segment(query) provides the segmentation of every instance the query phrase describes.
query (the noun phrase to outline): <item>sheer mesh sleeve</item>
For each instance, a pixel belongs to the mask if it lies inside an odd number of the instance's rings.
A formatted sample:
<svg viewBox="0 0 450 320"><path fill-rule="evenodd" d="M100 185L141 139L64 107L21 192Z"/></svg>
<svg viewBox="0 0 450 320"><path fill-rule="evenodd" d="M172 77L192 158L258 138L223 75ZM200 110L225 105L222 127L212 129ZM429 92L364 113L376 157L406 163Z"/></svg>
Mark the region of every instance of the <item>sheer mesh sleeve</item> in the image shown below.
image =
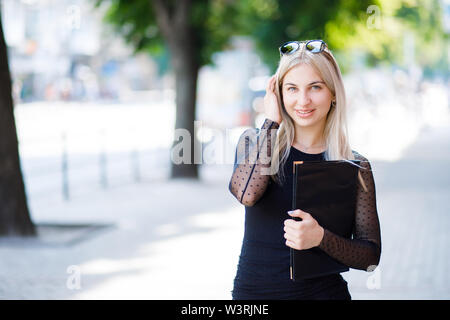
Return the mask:
<svg viewBox="0 0 450 320"><path fill-rule="evenodd" d="M355 152L355 158L361 161L361 165L365 169L359 169L367 190L366 192L359 182L358 184L357 193L355 220L352 239L347 239L333 233L326 229L322 240L319 247L329 255L344 264L351 268L369 271L373 271L379 263L381 252L381 243L380 228L377 211L376 204L375 186L370 164L367 159Z"/></svg>
<svg viewBox="0 0 450 320"><path fill-rule="evenodd" d="M264 171L270 167L272 151L272 145L276 138L277 132L279 124L269 119L265 119L261 129L254 128L246 130L240 137L237 145L234 163L233 173L229 185L229 191L236 197L238 201L246 206L252 206L259 200L264 193L268 185L271 176Z"/></svg>

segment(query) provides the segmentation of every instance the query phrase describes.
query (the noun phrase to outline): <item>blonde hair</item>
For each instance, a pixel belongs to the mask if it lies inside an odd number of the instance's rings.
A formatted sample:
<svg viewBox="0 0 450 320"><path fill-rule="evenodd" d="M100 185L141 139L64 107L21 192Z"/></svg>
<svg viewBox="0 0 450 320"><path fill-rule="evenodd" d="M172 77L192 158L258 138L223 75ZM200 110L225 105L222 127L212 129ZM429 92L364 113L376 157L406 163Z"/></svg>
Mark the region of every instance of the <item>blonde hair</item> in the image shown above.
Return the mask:
<svg viewBox="0 0 450 320"><path fill-rule="evenodd" d="M327 116L324 131L324 135L326 147L325 156L325 160L354 160L355 157L349 145L346 113L347 111L345 91L340 69L333 55L327 48L320 53L312 53L306 49L303 43L297 51L289 55L283 55L280 59L276 74L276 93L279 105L281 106L282 122L275 142L273 156L271 163L271 172L277 172L271 176L273 180L280 184L284 179L284 170L277 170L281 167L283 167L290 153L290 146L293 144L295 128L293 120L286 111L283 101L281 87L284 78L288 71L300 64L305 64L311 66L322 79L336 101L332 105ZM364 189L366 188L360 173L358 173L359 179ZM273 166L279 166L277 169Z"/></svg>

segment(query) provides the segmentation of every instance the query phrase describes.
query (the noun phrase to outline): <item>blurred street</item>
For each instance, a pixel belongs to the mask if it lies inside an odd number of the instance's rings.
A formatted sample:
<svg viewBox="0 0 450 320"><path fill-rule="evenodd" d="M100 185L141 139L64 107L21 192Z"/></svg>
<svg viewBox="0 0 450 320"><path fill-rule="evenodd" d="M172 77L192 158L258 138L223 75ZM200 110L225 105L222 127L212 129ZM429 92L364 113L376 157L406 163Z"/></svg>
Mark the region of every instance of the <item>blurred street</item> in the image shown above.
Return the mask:
<svg viewBox="0 0 450 320"><path fill-rule="evenodd" d="M81 194L70 201L31 202L35 222L46 221L48 217L63 216L65 221L114 224L113 226L82 236L73 244L63 245L50 241L46 242L18 240L0 241L0 299L229 299L243 235L244 209L232 196L227 188L232 169L230 165L204 165L201 172L201 182L169 181L164 178ZM450 174L446 167L450 159L450 126L422 129L416 142L407 149L400 160L394 162L372 161L376 183L378 208L382 231L383 252L379 268L373 273L353 270L343 274L348 282L353 299L450 299L449 275L450 259L448 247L450 222L448 196L450 188ZM67 284L72 274L68 266L75 266L79 272L79 290Z"/></svg>
<svg viewBox="0 0 450 320"><path fill-rule="evenodd" d="M450 67L450 0L378 1L374 3L329 1L313 6L303 1L234 1L188 2L56 0L1 0L0 9L0 85L7 94L1 95L0 194L0 299L230 299L244 232L244 208L228 190L238 138L247 128L260 128L267 115L268 80L277 73L281 89L286 86L284 68L279 59L288 40L294 48L283 53L297 59L296 49L309 50L314 58L327 46L339 65L330 69L329 60L321 67L311 62L328 89L315 91L318 78L308 82L308 91L293 92L292 105L300 106L300 92L308 92L312 109L332 93L348 121L329 122L347 136L335 137L370 160L374 173L382 239L382 255L379 267L372 273L354 270L344 273L353 299L450 299L450 222L448 197L450 189ZM170 179L170 171L178 156L189 157L187 147L194 136L199 143L193 151L195 160L201 160L199 180ZM25 210L27 205L38 237L11 237L33 231ZM321 38L322 43L308 41L304 47L298 45L302 40ZM181 169L176 176L193 176ZM275 89L279 101L284 97ZM327 76L330 70L340 71Z"/></svg>

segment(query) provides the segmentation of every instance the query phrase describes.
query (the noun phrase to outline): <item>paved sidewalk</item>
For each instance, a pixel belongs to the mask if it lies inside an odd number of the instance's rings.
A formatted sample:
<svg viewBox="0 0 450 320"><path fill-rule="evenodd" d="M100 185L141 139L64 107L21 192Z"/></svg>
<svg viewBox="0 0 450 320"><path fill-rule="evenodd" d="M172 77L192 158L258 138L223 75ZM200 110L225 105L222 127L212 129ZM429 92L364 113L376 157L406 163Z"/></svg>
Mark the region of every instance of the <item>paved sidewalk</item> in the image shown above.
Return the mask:
<svg viewBox="0 0 450 320"><path fill-rule="evenodd" d="M450 240L450 205L447 197L450 192L450 173L447 169L450 162L450 126L423 130L418 139L404 154L401 160L393 163L378 162L373 164L377 190L377 200L381 226L383 251L377 275L370 279L368 275L357 271L351 271L348 275L351 290L354 298L360 299L450 299L450 293L450 251L448 247ZM367 281L371 287L379 287L379 289L368 290L366 285Z"/></svg>
<svg viewBox="0 0 450 320"><path fill-rule="evenodd" d="M76 197L69 202L30 201L34 220L38 222L60 221L109 224L114 226L91 232L90 236L72 245L40 244L36 242L15 242L0 240L0 299L229 299L242 239L244 219L243 208L228 191L228 182L232 166L222 166L206 166L202 172L203 180L195 183L187 180L169 181L163 179L113 188ZM447 169L450 159L450 128L439 128L423 133L420 138L406 153L402 160L393 163L373 162L382 235L383 249L380 267L373 273L353 270L343 275L348 281L353 299L450 299L450 257L448 248L450 224L448 196L450 189L450 173Z"/></svg>

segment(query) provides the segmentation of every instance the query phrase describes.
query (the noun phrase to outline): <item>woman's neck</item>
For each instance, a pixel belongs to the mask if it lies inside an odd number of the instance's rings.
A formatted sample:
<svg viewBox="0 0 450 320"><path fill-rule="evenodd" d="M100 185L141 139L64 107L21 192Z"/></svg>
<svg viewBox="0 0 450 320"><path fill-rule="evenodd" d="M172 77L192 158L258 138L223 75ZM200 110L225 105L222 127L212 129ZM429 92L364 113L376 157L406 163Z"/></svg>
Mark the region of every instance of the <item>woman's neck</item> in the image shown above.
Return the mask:
<svg viewBox="0 0 450 320"><path fill-rule="evenodd" d="M299 147L305 151L312 150L316 150L320 149L321 150L325 149L325 140L323 132L323 126L305 127L296 126L295 131L295 135L293 145Z"/></svg>

